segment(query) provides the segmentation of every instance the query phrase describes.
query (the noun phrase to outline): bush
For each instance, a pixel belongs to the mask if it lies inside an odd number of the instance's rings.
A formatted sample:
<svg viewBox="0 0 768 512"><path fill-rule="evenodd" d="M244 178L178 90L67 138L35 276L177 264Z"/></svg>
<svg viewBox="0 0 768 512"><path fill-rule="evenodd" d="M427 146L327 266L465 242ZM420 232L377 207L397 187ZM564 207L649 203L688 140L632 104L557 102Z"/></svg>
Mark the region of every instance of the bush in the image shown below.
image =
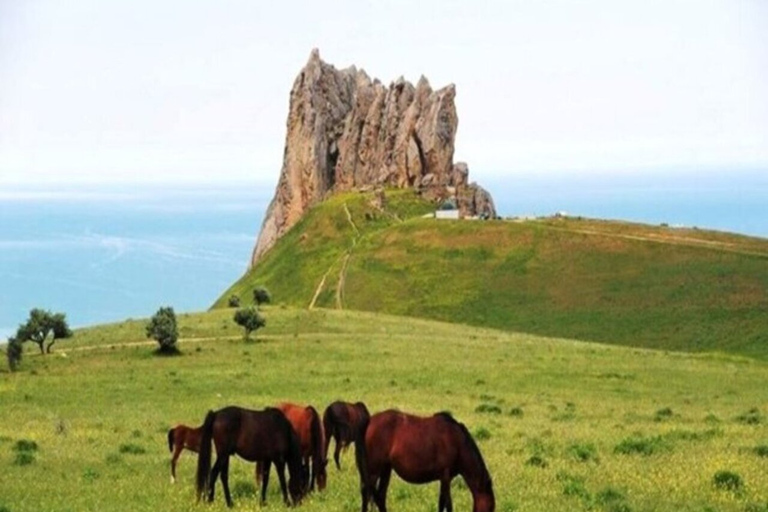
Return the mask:
<svg viewBox="0 0 768 512"><path fill-rule="evenodd" d="M491 434L489 430L487 428L483 427L478 427L474 432L474 438L479 441L486 440L491 438Z"/></svg>
<svg viewBox="0 0 768 512"><path fill-rule="evenodd" d="M228 306L232 308L233 307L239 307L241 302L239 296L235 294L234 294L229 297L228 302Z"/></svg>
<svg viewBox="0 0 768 512"><path fill-rule="evenodd" d="M475 412L482 413L486 413L499 414L501 413L501 409L499 406L491 404L486 404L484 403L476 407Z"/></svg>
<svg viewBox="0 0 768 512"><path fill-rule="evenodd" d="M176 346L178 338L178 331L175 313L172 307L161 307L150 320L146 326L146 337L155 339L160 344L158 352L162 354L176 354L179 352Z"/></svg>
<svg viewBox="0 0 768 512"><path fill-rule="evenodd" d="M734 491L739 491L743 486L743 481L740 475L734 472L726 470L716 472L713 478L713 483L716 488L723 490Z"/></svg>
<svg viewBox="0 0 768 512"><path fill-rule="evenodd" d="M119 453L125 454L129 454L138 455L146 453L146 450L142 447L138 445L131 443L122 444L119 448Z"/></svg>
<svg viewBox="0 0 768 512"><path fill-rule="evenodd" d="M768 445L759 445L754 448L754 452L757 456L761 457L768 458Z"/></svg>
<svg viewBox="0 0 768 512"><path fill-rule="evenodd" d="M254 289L253 294L254 302L257 307L262 304L271 303L271 295L269 291L263 286L259 286Z"/></svg>
<svg viewBox="0 0 768 512"><path fill-rule="evenodd" d="M623 440L615 447L614 452L627 455L636 454L647 456L669 449L669 445L661 436L647 437L640 436L627 438Z"/></svg>
<svg viewBox="0 0 768 512"><path fill-rule="evenodd" d="M577 443L570 445L567 451L567 453L580 462L587 462L591 460L599 463L599 460L596 447L592 443L581 444Z"/></svg>
<svg viewBox="0 0 768 512"><path fill-rule="evenodd" d="M751 425L759 425L762 421L762 416L760 412L757 408L753 408L748 411L736 417L736 420L740 423Z"/></svg>
<svg viewBox="0 0 768 512"><path fill-rule="evenodd" d="M525 414L522 408L518 406L519 407L514 407L509 411L509 415L515 417L521 417Z"/></svg>
<svg viewBox="0 0 768 512"><path fill-rule="evenodd" d="M657 410L654 417L654 421L660 422L669 419L673 417L673 412L671 408L667 407Z"/></svg>
<svg viewBox="0 0 768 512"><path fill-rule="evenodd" d="M266 325L266 320L263 318L255 307L248 307L236 311L233 318L237 324L244 328L245 332L245 339L249 339L250 333Z"/></svg>
<svg viewBox="0 0 768 512"><path fill-rule="evenodd" d="M7 344L6 349L6 355L10 371L16 371L21 363L23 351L22 343L15 337L10 337Z"/></svg>
<svg viewBox="0 0 768 512"><path fill-rule="evenodd" d="M525 463L525 465L537 467L544 468L548 467L548 462L540 455L537 454L530 457Z"/></svg>

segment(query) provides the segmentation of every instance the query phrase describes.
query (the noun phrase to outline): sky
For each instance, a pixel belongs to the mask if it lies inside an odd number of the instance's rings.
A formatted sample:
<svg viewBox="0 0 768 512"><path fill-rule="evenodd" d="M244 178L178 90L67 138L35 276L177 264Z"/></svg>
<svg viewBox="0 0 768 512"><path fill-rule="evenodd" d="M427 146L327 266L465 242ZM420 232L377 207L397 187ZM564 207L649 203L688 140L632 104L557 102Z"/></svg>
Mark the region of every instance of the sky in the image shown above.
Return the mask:
<svg viewBox="0 0 768 512"><path fill-rule="evenodd" d="M760 0L524 1L286 1L282 2L216 1L0 0L0 190L21 186L90 183L119 184L165 182L276 182L281 165L290 87L314 47L324 60L340 68L355 65L387 83L402 76L415 83L423 73L435 88L455 82L459 120L455 159L469 162L472 179L564 173L628 173L649 170L701 169L714 173L734 168L768 169L768 2Z"/></svg>

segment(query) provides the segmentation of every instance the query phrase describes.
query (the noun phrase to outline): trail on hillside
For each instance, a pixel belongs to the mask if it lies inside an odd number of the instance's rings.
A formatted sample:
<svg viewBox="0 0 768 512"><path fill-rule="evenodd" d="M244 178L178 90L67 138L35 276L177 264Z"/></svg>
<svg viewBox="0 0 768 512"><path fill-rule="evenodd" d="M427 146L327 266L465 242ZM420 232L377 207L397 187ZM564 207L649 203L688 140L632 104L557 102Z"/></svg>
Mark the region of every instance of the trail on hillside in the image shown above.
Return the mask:
<svg viewBox="0 0 768 512"><path fill-rule="evenodd" d="M313 297L308 307L309 310L312 310L315 306L318 297L321 292L325 284L326 279L333 267L333 263L327 271L326 271L317 287Z"/></svg>
<svg viewBox="0 0 768 512"><path fill-rule="evenodd" d="M764 252L746 250L738 248L737 244L712 240L671 235L650 235L613 233L604 231L551 226L552 225L544 225L546 228L557 231L582 234L590 236L600 236L637 241L642 241L677 246L700 247L704 247L726 252L742 255L764 257L768 257L768 253Z"/></svg>
<svg viewBox="0 0 768 512"><path fill-rule="evenodd" d="M340 269L336 289L336 305L337 309L344 310L343 300L347 269L349 260L361 234L359 230L354 222L346 202L343 205L346 215L348 221L354 230L355 234L352 240L352 246L347 251Z"/></svg>

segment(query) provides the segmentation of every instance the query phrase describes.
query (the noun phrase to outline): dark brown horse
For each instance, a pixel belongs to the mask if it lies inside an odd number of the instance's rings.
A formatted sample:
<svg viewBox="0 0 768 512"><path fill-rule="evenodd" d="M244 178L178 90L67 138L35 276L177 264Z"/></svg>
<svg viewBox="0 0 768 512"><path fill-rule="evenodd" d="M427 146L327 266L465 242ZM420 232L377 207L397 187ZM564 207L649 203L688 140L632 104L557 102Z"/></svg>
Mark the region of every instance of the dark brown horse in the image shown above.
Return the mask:
<svg viewBox="0 0 768 512"><path fill-rule="evenodd" d="M176 470L177 462L184 448L197 453L199 452L201 433L202 427L193 428L182 424L180 424L168 431L168 443L169 449L172 453L171 466L171 483L175 483L176 479Z"/></svg>
<svg viewBox="0 0 768 512"><path fill-rule="evenodd" d="M264 461L265 465L262 492L262 503L266 498L266 492L269 476L269 467L273 462L276 467L285 504L290 504L286 490L284 470L287 464L289 473L288 489L294 505L298 503L303 496L305 489L298 438L291 425L282 412L275 408L268 408L262 411L256 411L230 406L215 412L209 411L203 424L201 442L197 470L197 487L198 501L208 491L208 501L213 501L216 480L220 475L227 505L231 507L232 503L228 481L230 456L235 454L250 462ZM217 455L216 460L211 470L211 439L215 443Z"/></svg>
<svg viewBox="0 0 768 512"><path fill-rule="evenodd" d="M419 417L393 410L388 410L372 416L356 441L356 459L361 480L362 511L366 512L372 497L380 512L386 512L386 493L393 469L405 481L416 484L440 481L440 489L438 511L452 512L452 503L450 491L451 480L457 475L462 475L473 497L473 512L494 512L495 502L491 478L478 448L465 426L454 419L450 414L443 412L430 417Z"/></svg>
<svg viewBox="0 0 768 512"><path fill-rule="evenodd" d="M370 415L366 406L361 401L354 404L340 401L336 401L329 405L324 412L323 419L323 423L326 437L325 439L324 456L326 461L332 437L336 440L336 444L334 454L334 459L337 469L340 469L340 452L354 442L363 423L369 419Z"/></svg>
<svg viewBox="0 0 768 512"><path fill-rule="evenodd" d="M319 415L313 406L304 406L288 403L282 403L277 406L284 414L291 424L298 437L299 441L305 478L309 481L309 489L313 491L316 479L318 488L321 492L326 486L327 480L326 466L327 462L324 451L324 436L323 427ZM261 480L265 468L261 461L257 463L256 475L257 481Z"/></svg>

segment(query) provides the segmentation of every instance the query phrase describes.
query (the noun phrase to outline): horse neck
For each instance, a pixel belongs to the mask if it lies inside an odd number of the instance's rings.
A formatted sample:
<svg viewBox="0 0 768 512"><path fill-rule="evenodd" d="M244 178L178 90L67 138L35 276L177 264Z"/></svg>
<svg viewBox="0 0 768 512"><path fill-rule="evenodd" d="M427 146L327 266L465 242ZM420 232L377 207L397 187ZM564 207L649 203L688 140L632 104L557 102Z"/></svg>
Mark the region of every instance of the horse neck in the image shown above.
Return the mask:
<svg viewBox="0 0 768 512"><path fill-rule="evenodd" d="M460 468L459 472L464 479L473 497L473 512L493 512L495 508L495 500L492 485L491 477L479 452L475 453L477 449L476 446L472 446L472 441L468 441L464 446L460 459Z"/></svg>

